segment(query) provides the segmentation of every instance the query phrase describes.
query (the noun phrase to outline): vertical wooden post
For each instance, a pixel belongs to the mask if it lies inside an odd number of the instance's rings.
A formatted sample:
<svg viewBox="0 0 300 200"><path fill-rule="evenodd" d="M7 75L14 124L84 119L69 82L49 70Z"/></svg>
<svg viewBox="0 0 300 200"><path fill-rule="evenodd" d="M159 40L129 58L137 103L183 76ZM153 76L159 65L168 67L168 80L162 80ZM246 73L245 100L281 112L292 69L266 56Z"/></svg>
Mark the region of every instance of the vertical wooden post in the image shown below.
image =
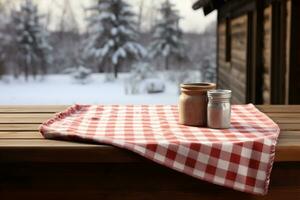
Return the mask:
<svg viewBox="0 0 300 200"><path fill-rule="evenodd" d="M299 37L300 29L299 21L300 13L300 1L298 0L292 0L291 11L291 29L290 58L289 89L289 104L299 104L300 102L300 80L299 76L300 72L300 58L299 54L300 50L299 44L300 46L300 41Z"/></svg>
<svg viewBox="0 0 300 200"><path fill-rule="evenodd" d="M286 16L285 14L286 20L286 30L285 37L286 35L285 41L286 45L285 46L285 64L286 68L285 75L285 104L289 104L289 89L290 71L290 63L291 41L291 16L292 7L291 9L292 4L292 0L286 0L285 2Z"/></svg>
<svg viewBox="0 0 300 200"><path fill-rule="evenodd" d="M219 69L220 65L219 60L219 41L220 43L219 38L219 24L220 20L219 13L217 15L216 36L216 62L215 60L216 64L215 62L216 66L216 87L219 88L219 73L220 73Z"/></svg>
<svg viewBox="0 0 300 200"><path fill-rule="evenodd" d="M281 85L280 90L280 95L278 100L280 104L285 104L286 86L286 73L287 69L286 60L288 59L287 56L286 52L287 46L286 42L287 38L287 21L286 0L281 0L280 3L280 17L279 22L280 22L279 39L280 52L279 53L280 58L279 62L279 67L278 71Z"/></svg>
<svg viewBox="0 0 300 200"><path fill-rule="evenodd" d="M259 0L255 0L255 7L253 11L248 13L248 18L247 51L247 85L246 102L249 103L262 104L263 102L262 93L263 95L263 60L262 62L263 46L263 1Z"/></svg>
<svg viewBox="0 0 300 200"><path fill-rule="evenodd" d="M254 46L253 43L254 34L253 27L254 26L253 19L254 15L253 12L249 12L247 18L247 46L246 65L246 103L251 103L251 102L255 103L253 97L254 96L253 91L253 87L255 87L254 77L254 73L253 73L255 69L254 68L252 65L253 61L253 54L252 50Z"/></svg>
<svg viewBox="0 0 300 200"><path fill-rule="evenodd" d="M284 76L285 66L283 60L286 60L282 57L282 53L284 50L284 45L282 36L285 31L285 27L282 20L282 12L281 5L282 7L282 2L278 1L273 1L272 4L272 37L271 42L272 40L271 59L271 103L274 104L283 104L284 102L284 83L285 85Z"/></svg>
<svg viewBox="0 0 300 200"><path fill-rule="evenodd" d="M253 100L255 104L262 104L263 102L263 56L263 20L262 20L264 16L263 9L263 1L259 0L256 0L255 4L256 8L254 12L253 21L253 45L252 52L253 50L252 57L253 60L252 65L252 70L253 68L252 75L253 73L252 82L253 86L252 87L252 102Z"/></svg>
<svg viewBox="0 0 300 200"><path fill-rule="evenodd" d="M226 43L225 58L226 62L231 62L231 48L232 50L231 43L231 21L228 16L226 19Z"/></svg>

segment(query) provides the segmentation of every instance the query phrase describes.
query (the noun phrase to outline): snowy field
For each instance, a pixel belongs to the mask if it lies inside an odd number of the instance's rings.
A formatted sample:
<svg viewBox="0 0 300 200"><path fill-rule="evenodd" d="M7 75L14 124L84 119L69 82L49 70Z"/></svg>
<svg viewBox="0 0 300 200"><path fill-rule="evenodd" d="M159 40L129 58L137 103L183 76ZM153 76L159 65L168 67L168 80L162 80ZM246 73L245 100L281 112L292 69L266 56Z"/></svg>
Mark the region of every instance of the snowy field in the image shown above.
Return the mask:
<svg viewBox="0 0 300 200"><path fill-rule="evenodd" d="M75 82L69 75L49 75L45 77L43 81L37 80L30 80L26 82L20 79L16 80L11 77L5 77L4 80L0 81L0 104L5 105L17 104L21 105L34 104L38 105L43 104L47 104L51 105L56 104L72 104L76 103L81 104L176 104L178 100L178 89L175 83L166 82L166 88L165 93L128 95L125 94L125 81L128 75L129 74L121 74L118 80L111 82L105 81L105 76L102 74L93 74L89 83L83 85Z"/></svg>

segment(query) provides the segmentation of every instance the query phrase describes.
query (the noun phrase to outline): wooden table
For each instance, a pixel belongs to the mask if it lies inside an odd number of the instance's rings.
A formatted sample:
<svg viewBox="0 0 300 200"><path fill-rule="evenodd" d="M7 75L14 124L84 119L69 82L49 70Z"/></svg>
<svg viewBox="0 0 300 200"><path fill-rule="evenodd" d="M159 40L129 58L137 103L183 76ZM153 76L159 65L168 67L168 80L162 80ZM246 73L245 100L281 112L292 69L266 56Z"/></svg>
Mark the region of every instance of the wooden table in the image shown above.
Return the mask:
<svg viewBox="0 0 300 200"><path fill-rule="evenodd" d="M210 199L222 199L226 197L233 199L300 199L300 105L298 106L257 106L260 110L268 115L279 124L281 131L276 151L276 157L271 179L270 193L266 196L255 196L235 191L204 182L166 168L146 160L135 154L112 146L49 140L43 139L38 130L39 125L48 118L52 117L54 113L64 110L68 106L0 106L0 199L59 199L63 198L84 199Z"/></svg>

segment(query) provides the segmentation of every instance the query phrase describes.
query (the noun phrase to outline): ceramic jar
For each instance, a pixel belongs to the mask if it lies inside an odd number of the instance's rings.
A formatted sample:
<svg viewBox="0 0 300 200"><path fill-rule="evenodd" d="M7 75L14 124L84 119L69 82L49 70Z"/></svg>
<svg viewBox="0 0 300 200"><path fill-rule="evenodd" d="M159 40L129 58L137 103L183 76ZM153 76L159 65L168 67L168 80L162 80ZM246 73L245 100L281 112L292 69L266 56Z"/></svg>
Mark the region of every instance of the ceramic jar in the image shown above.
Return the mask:
<svg viewBox="0 0 300 200"><path fill-rule="evenodd" d="M197 126L206 127L207 123L207 102L208 104L207 91L210 90L215 89L216 85L212 83L185 83L187 84L182 84L180 85L181 89L181 94L179 100L179 123L184 125Z"/></svg>

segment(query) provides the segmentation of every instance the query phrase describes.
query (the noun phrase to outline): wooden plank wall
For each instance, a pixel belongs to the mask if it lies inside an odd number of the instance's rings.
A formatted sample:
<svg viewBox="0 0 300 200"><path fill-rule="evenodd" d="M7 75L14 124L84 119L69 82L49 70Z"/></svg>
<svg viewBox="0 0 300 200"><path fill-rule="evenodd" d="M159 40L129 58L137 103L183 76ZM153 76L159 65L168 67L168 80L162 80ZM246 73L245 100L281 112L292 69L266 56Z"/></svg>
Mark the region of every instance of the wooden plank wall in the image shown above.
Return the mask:
<svg viewBox="0 0 300 200"><path fill-rule="evenodd" d="M251 52L247 54L247 49L255 48L251 41L251 34L247 39L248 29L252 27L247 25L251 23L251 14L252 10L246 10L242 3L236 0L231 3L232 8L226 6L219 10L218 25L218 87L223 89L227 88L233 91L232 103L245 103L254 97L249 91L254 88L257 89L253 93L259 97L259 103L268 104L299 104L300 100L300 80L298 77L300 73L300 40L298 36L300 32L299 18L300 14L300 0L262 1L263 7L261 13L262 31L258 30L261 35L261 42L258 43L258 54ZM231 53L231 58L226 60L226 19L230 19ZM252 71L246 66L253 67L253 62L259 69L259 73L255 74L256 79L253 74L247 74ZM252 83L258 79L260 83L257 85ZM260 59L256 62L257 54ZM246 43L250 40L250 46Z"/></svg>
<svg viewBox="0 0 300 200"><path fill-rule="evenodd" d="M291 41L290 45L291 45L290 57L289 88L289 104L300 104L300 77L299 79L300 71L300 36L299 38L300 32L300 25L299 21L300 17L300 1L298 0L292 0L291 3L292 3L291 10Z"/></svg>
<svg viewBox="0 0 300 200"><path fill-rule="evenodd" d="M263 77L263 103L266 104L270 104L271 102L271 45L272 25L272 6L270 5L264 9L264 16L263 21L264 19L263 28Z"/></svg>
<svg viewBox="0 0 300 200"><path fill-rule="evenodd" d="M248 23L248 19L247 15L242 15L244 16L238 17L236 18L231 21L232 36L231 63L231 75L232 73L231 82L231 87L233 94L233 102L240 103L245 103L246 101L246 84L247 52L247 38L248 30L247 32Z"/></svg>
<svg viewBox="0 0 300 200"><path fill-rule="evenodd" d="M222 22L221 21L218 25L218 67L219 65L218 74L218 87L221 88L230 88L230 79L228 75L229 75L230 71L230 63L228 62L226 62L226 21Z"/></svg>
<svg viewBox="0 0 300 200"><path fill-rule="evenodd" d="M295 82L295 91L297 91L295 96L294 99L295 104L300 104L300 81L299 77L300 73L300 41L299 37L300 33L300 21L299 23L300 15L300 1L298 0L292 0L297 2L298 3L294 3L295 8L295 12L297 12L297 17L296 15L297 23L296 21L297 27L296 32L295 34L297 38L296 42L297 48L296 53L296 57L297 61L295 66L295 74L297 74L297 78ZM293 25L295 25L294 23ZM293 37L292 39L294 39Z"/></svg>
<svg viewBox="0 0 300 200"><path fill-rule="evenodd" d="M218 27L218 63L219 68L218 85L219 88L228 89L232 89L232 103L246 103L246 79L247 57L247 34L248 20L247 15L243 15L232 19L230 23L231 29L231 58L230 62L226 62L225 56L226 48L226 22L219 22Z"/></svg>
<svg viewBox="0 0 300 200"><path fill-rule="evenodd" d="M286 7L285 5L286 11L286 41L285 48L286 46L285 55L285 63L286 67L285 80L285 104L289 104L289 85L290 67L290 54L291 30L291 9L292 3L291 5L291 0L288 0L284 3L286 3Z"/></svg>

